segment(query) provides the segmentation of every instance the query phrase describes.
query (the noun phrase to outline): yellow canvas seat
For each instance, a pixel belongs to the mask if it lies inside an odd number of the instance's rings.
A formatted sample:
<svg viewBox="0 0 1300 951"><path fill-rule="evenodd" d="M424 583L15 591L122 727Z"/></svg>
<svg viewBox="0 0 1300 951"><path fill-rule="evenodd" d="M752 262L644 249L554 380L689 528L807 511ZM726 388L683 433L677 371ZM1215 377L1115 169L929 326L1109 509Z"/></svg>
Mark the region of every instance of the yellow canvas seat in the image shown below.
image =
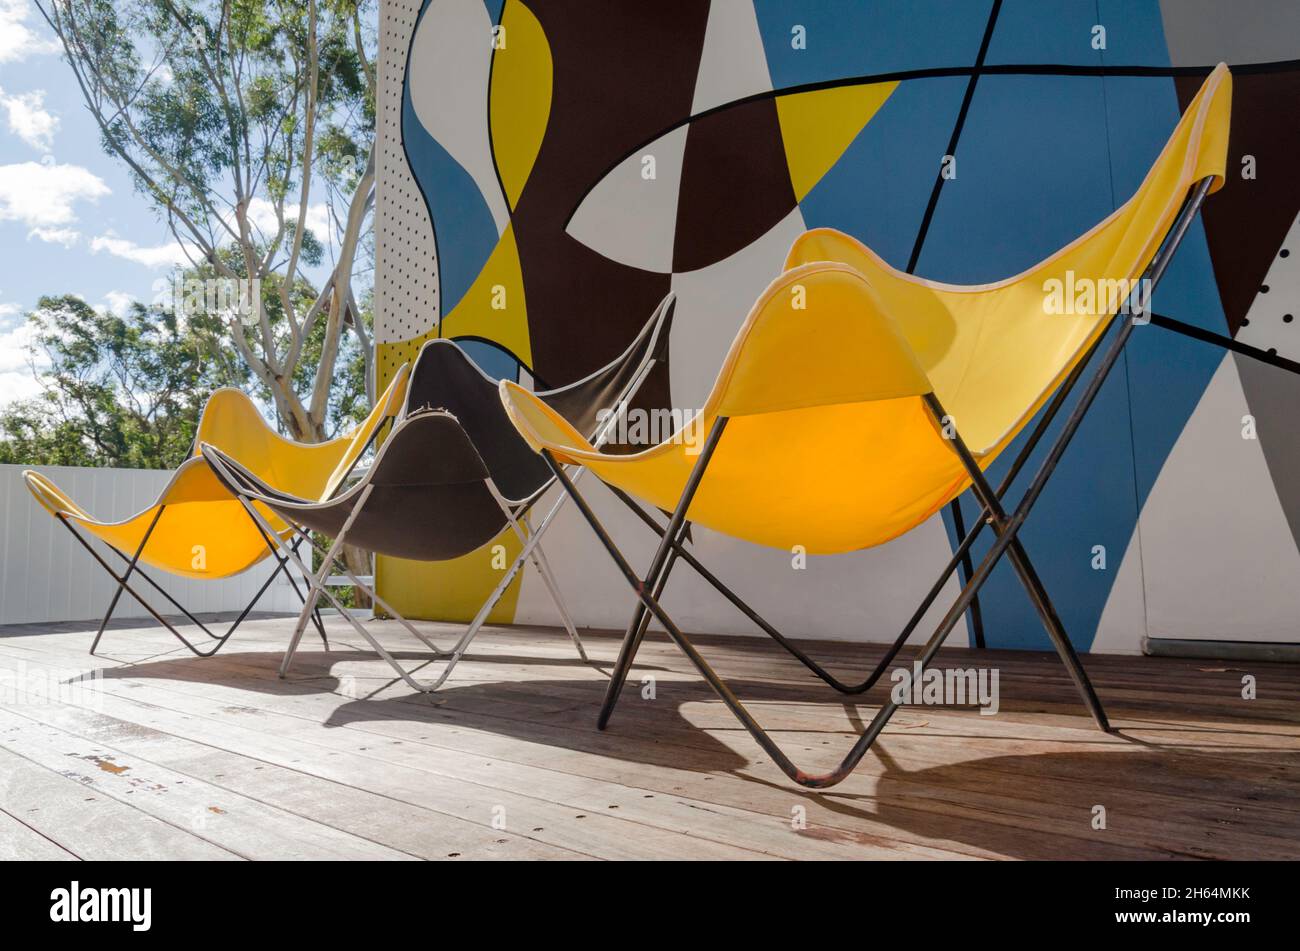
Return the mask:
<svg viewBox="0 0 1300 951"><path fill-rule="evenodd" d="M1108 324L1113 310L1076 316L1044 313L1045 281L1073 272L1075 285L1089 279L1105 287L1137 279L1157 250L1194 181L1223 174L1231 80L1225 66L1212 73L1136 194L1098 226L1023 274L987 285L965 286L934 283L893 268L856 239L829 229L812 230L794 241L783 273L761 295L738 334L698 419L656 447L629 456L596 452L575 430L516 385L503 383L503 399L525 438L562 461L587 466L605 481L668 511L674 509L696 457L699 441L719 415L735 417L690 508L689 520L737 537L779 548L802 544L809 553L838 553L881 544L919 525L970 485L959 461L916 397L931 387L984 468L1011 443ZM920 374L891 392L884 385L914 361ZM898 346L880 344L876 336L899 340Z"/></svg>
<svg viewBox="0 0 1300 951"><path fill-rule="evenodd" d="M1223 64L1211 73L1134 195L1106 219L1037 265L1006 280L971 287L938 283L898 271L852 237L829 230L810 231L794 242L783 273L761 294L741 328L699 416L671 438L638 454L615 455L598 451L554 413L517 385L502 383L502 400L523 437L554 465L585 465L610 486L674 514L646 580L625 571L641 599L601 716L606 720L650 611L678 638L656 600L672 558L686 557L677 536L692 522L759 544L825 555L883 544L918 526L972 484L999 537L989 567L1008 552L1081 690L1087 680L1015 535L1029 508L1008 516L982 473L1051 400L1053 413L1114 320L1134 289L1144 298L1142 279L1158 280L1201 202L1224 181L1232 78ZM1056 283L1095 288L1092 307L1052 308ZM1122 329L1081 401L1084 412L1131 331L1132 320L1121 320ZM750 719L746 724L791 776L799 772L770 743ZM986 576L977 573L962 596L966 604ZM1100 725L1106 721L1089 686L1085 694ZM1062 434L1056 459L1078 424ZM584 508L611 553L617 551ZM744 720L738 700L722 694ZM1026 494L1031 506L1042 486Z"/></svg>
<svg viewBox="0 0 1300 951"><path fill-rule="evenodd" d="M327 497L338 487L372 441L385 420L395 415L402 405L408 373L404 366L365 419L346 434L321 444L298 443L284 438L271 429L252 400L240 390L225 388L213 392L200 418L192 457L179 466L151 506L120 521L100 520L74 501L47 477L33 470L25 470L22 476L37 502L69 528L119 583L92 649L92 654L123 590L133 594L150 613L180 638L180 634L126 583L132 573L139 573L178 609L199 623L141 570L144 565L184 578L219 579L234 576L273 556L279 562L272 578L285 566L274 545L217 478L198 452L203 443L219 446L251 470L313 498ZM87 542L86 535L101 541L128 563L125 574L119 577ZM274 529L286 538L292 529L268 511ZM211 636L221 644L238 622L222 637Z"/></svg>

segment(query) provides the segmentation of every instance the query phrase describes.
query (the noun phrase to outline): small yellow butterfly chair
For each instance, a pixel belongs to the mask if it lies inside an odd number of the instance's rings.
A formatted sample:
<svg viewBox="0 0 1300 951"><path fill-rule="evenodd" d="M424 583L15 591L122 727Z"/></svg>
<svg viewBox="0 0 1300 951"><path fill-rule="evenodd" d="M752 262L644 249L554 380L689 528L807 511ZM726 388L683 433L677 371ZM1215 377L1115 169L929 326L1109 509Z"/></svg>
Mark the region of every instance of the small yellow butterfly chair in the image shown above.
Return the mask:
<svg viewBox="0 0 1300 951"><path fill-rule="evenodd" d="M818 776L803 772L780 750L664 611L659 600L674 560L681 558L824 680L850 693L869 687L928 608L987 520L998 537L919 656L928 664L1004 553L1011 560L1056 648L1100 728L1109 729L1104 712L1017 535L1095 397L1204 199L1224 182L1232 77L1222 64L1211 73L1136 193L1104 221L1026 273L977 287L940 284L895 270L858 241L829 229L809 232L793 243L784 272L761 294L736 338L704 407L692 423L664 443L633 455L597 452L565 421L517 385L502 383L502 399L520 433L549 462L640 599L597 723L604 728L651 614L659 621L737 717L790 778L808 787L833 786L852 770L898 706L884 705L838 768ZM923 523L969 487L985 510L909 626L865 685L845 686L823 671L700 565L682 543L691 522L762 545L828 555L887 543ZM616 491L673 513L666 530L643 515L662 538L646 578L638 577L562 470L565 464L585 466ZM1011 513L1000 499L1074 386L1110 327L1118 329L1024 496ZM1091 313L1051 314L1047 302L1052 283L1069 274L1107 290ZM984 477L985 470L1038 414L1039 420L1003 486L995 490Z"/></svg>
<svg viewBox="0 0 1300 951"><path fill-rule="evenodd" d="M251 471L313 497L326 497L341 485L385 422L401 410L409 372L404 365L364 421L344 435L321 444L306 444L287 440L271 429L251 399L241 391L227 387L213 392L198 423L193 455L175 471L155 501L146 509L118 522L96 519L38 471L25 470L22 476L36 500L73 534L118 584L90 649L93 655L124 590L133 596L149 614L198 656L210 656L220 649L282 570L301 599L302 594L273 542L222 485L198 452L203 443L221 446ZM142 569L146 565L184 578L219 579L237 575L269 557L274 557L278 565L225 634L214 634ZM205 651L194 646L128 582L136 573L215 642ZM127 565L120 576L90 543L89 537L100 540ZM289 526L268 511L269 524L286 540L293 533Z"/></svg>

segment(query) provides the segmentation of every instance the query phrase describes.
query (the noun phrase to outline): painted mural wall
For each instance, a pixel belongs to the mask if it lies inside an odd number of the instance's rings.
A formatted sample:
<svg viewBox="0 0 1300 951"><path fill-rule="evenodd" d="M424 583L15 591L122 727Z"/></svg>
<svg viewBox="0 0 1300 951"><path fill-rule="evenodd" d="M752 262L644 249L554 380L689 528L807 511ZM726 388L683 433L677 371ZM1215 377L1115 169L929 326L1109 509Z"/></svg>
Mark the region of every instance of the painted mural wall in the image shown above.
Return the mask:
<svg viewBox="0 0 1300 951"><path fill-rule="evenodd" d="M1300 356L1300 18L1295 0L656 0L388 0L382 5L376 341L385 378L435 335L457 339L492 375L554 387L578 379L620 353L668 290L678 294L669 368L642 391L643 407L698 407L753 299L778 272L791 241L805 229L827 225L856 235L893 265L942 282L983 283L1018 273L1088 229L1131 195L1205 75L1220 60L1234 67L1235 87L1228 185L1211 199L1154 299L1154 311L1267 352L1263 361L1151 326L1140 328L1022 535L1077 645L1088 650L1140 651L1143 636L1300 641L1300 379L1281 365ZM698 530L694 545L740 593L792 633L859 640L892 640L956 544L949 511L885 547L795 566L791 556ZM488 548L450 565L379 560L380 593L413 617L468 617L500 575ZM623 627L633 598L574 511L564 512L545 545L580 625ZM1043 648L1049 646L1009 566L1000 565L980 601L989 646ZM674 574L666 605L684 626L697 631L748 632L744 620L683 569ZM557 622L540 581L527 572L497 609L494 621ZM627 552L647 563L652 539L598 488L591 498ZM978 509L963 499L967 524Z"/></svg>

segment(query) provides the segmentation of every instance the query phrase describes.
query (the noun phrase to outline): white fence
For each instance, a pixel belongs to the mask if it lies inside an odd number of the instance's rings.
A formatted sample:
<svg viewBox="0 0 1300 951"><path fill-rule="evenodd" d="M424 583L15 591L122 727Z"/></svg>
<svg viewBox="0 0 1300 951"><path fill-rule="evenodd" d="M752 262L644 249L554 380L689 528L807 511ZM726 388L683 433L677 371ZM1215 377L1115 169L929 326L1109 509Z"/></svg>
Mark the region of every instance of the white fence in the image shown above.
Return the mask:
<svg viewBox="0 0 1300 951"><path fill-rule="evenodd" d="M70 533L33 500L21 478L22 466L0 465L0 624L86 620L101 618L116 585ZM40 467L61 489L99 519L121 519L147 507L164 487L169 471L65 467ZM184 579L154 571L149 574L192 613L241 611L275 567L269 559L241 575L218 581ZM283 575L272 584L254 610L296 612L301 606ZM123 594L114 617L144 617L148 614L131 596ZM151 602L168 614L175 612L155 591ZM142 594L150 590L146 582L138 587ZM106 558L111 565L118 560L109 553Z"/></svg>

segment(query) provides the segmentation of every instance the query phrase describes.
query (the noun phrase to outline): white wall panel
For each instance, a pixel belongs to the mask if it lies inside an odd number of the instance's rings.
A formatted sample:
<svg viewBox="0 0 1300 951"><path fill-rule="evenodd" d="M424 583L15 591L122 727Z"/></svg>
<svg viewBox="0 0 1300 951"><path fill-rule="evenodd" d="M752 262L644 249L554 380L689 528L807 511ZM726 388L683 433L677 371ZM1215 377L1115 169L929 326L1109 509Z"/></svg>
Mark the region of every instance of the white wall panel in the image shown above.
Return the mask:
<svg viewBox="0 0 1300 951"><path fill-rule="evenodd" d="M23 466L4 465L0 467L0 624L9 624L100 619L116 585L58 521L47 514L31 496L21 477ZM83 508L102 519L121 519L148 507L171 476L168 471L62 467L40 467L46 474ZM183 579L151 570L151 576L193 613L241 611L275 566L269 559L235 578L211 581ZM273 583L255 609L261 611L296 612L301 605L283 576ZM147 613L131 596L123 595L114 617L147 617ZM154 592L154 604L169 614L175 610ZM107 549L99 548L111 564L117 559ZM147 583L138 586L142 594L149 589Z"/></svg>

